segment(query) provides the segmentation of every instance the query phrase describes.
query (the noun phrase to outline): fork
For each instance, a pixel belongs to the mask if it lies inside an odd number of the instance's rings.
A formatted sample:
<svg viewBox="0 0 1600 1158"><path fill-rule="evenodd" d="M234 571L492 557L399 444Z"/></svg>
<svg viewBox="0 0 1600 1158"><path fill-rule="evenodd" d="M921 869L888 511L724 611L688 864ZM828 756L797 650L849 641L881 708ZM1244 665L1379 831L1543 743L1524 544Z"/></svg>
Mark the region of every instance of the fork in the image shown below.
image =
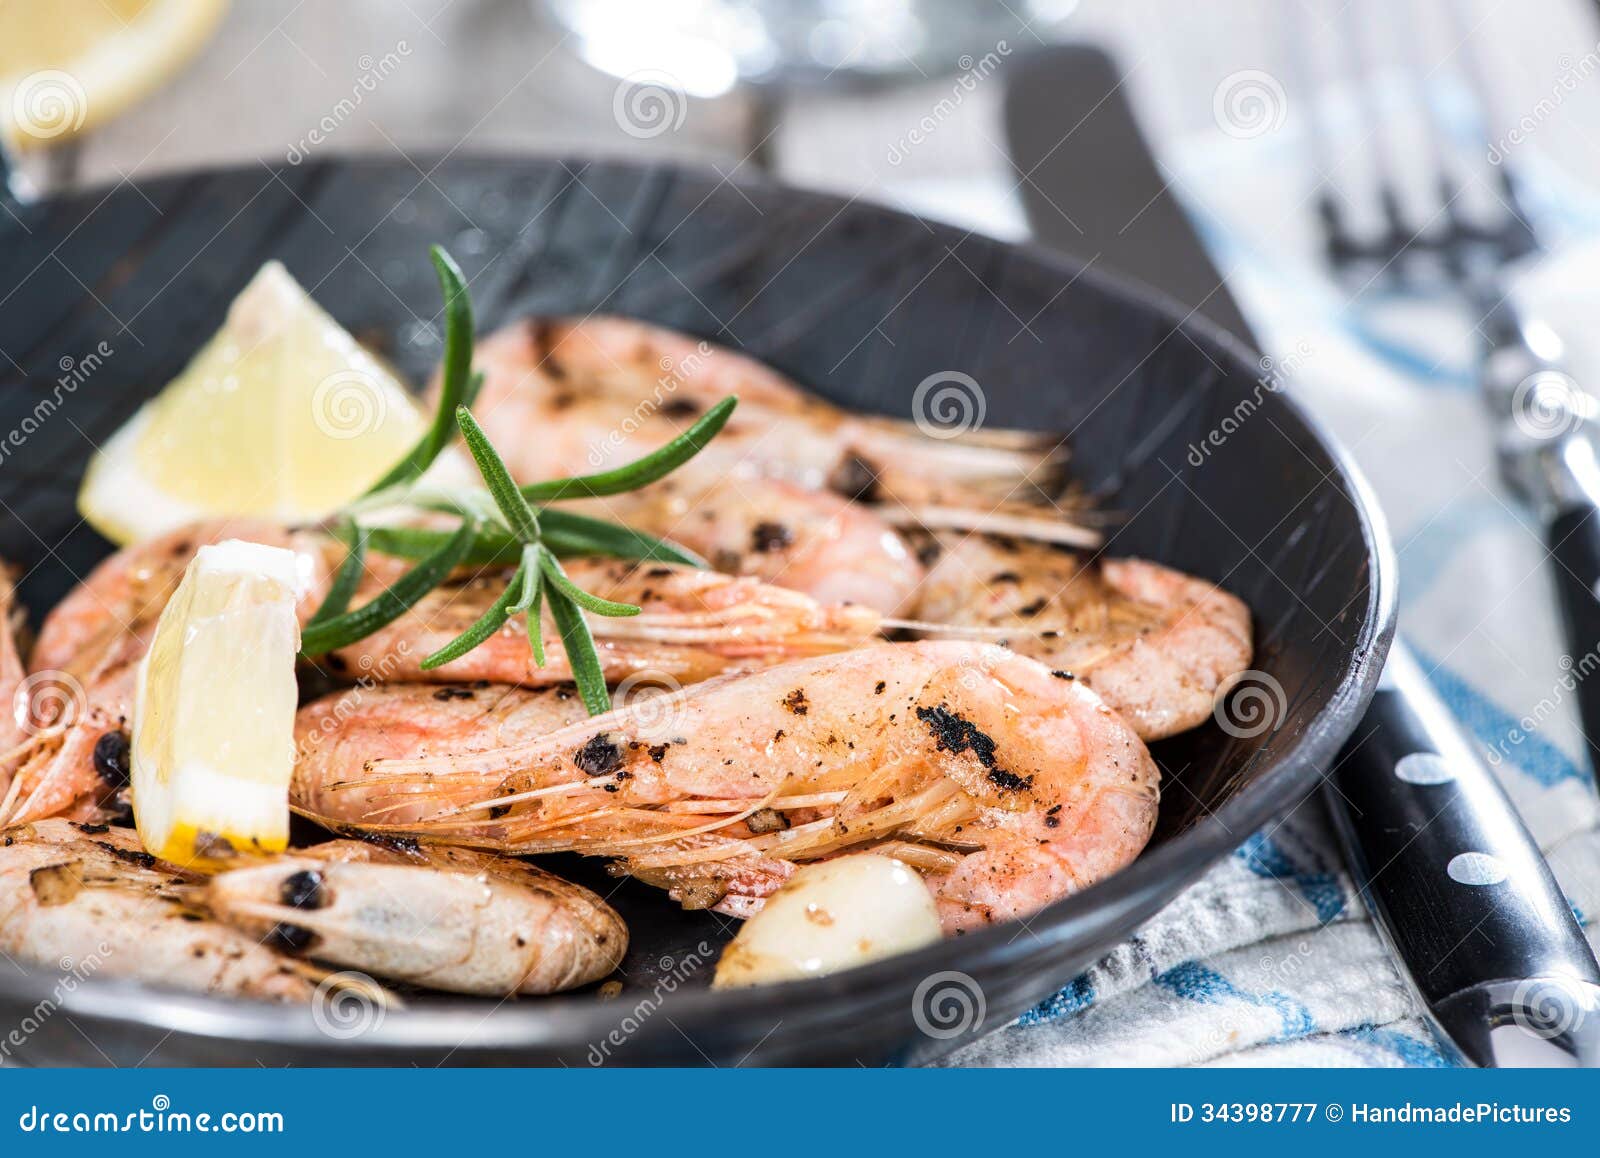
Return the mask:
<svg viewBox="0 0 1600 1158"><path fill-rule="evenodd" d="M1363 898L1402 963L1442 1040L1472 1064L1600 1064L1600 970L1544 857L1502 788L1398 638L1371 706L1329 776L1329 805ZM1364 234L1351 226L1339 197L1321 181L1313 193L1326 261L1335 276L1362 289L1382 282L1410 295L1455 299L1478 320L1486 401L1500 431L1500 467L1521 495L1540 506L1560 568L1569 640L1600 638L1600 606L1594 593L1582 589L1583 605L1567 590L1573 573L1600 580L1600 525L1595 514L1600 487L1584 491L1583 463L1594 464L1590 427L1575 387L1536 354L1506 296L1505 266L1539 251L1538 239L1522 210L1516 176L1503 166L1494 177L1496 209L1486 219L1466 213L1462 179L1447 147L1448 131L1424 87L1413 79L1405 85L1425 124L1436 209L1418 221L1407 215L1390 156L1391 122L1373 96L1371 63L1361 49L1363 31L1345 8L1343 36L1351 76L1361 85L1361 113L1377 142L1373 199L1382 225ZM1334 150L1321 103L1312 100L1312 146L1325 171ZM1586 734L1600 736L1599 680L1583 708ZM1557 420L1548 430L1527 422L1529 406L1549 408ZM1477 91L1488 91L1474 69ZM1590 553L1580 568L1579 548Z"/></svg>
<svg viewBox="0 0 1600 1158"><path fill-rule="evenodd" d="M1321 185L1315 197L1326 261L1337 278L1387 284L1407 292L1457 298L1470 314L1479 337L1481 393L1497 428L1497 459L1503 481L1541 520L1562 610L1568 657L1585 674L1600 656L1600 430L1594 421L1600 406L1560 365L1561 352L1552 328L1519 313L1509 299L1507 268L1544 251L1524 208L1521 187L1509 157L1494 165L1488 125L1495 105L1471 36L1462 26L1458 6L1446 5L1461 41L1467 91L1472 98L1472 154L1484 157L1483 185L1494 194L1488 215L1469 216L1462 203L1461 153L1446 149L1450 133L1437 104L1412 73L1406 87L1427 129L1437 210L1419 221L1405 215L1387 147L1374 149L1377 177L1373 193L1385 225L1377 235L1363 237L1351 228L1337 194ZM1592 755L1600 749L1600 680L1583 680L1576 692L1585 741ZM1353 17L1343 36L1356 76L1372 75ZM1376 105L1370 85L1362 84L1363 111L1380 143L1391 122ZM1332 152L1322 116L1311 118L1320 157ZM1404 40L1414 47L1422 42L1414 26ZM1399 11L1414 16L1407 3Z"/></svg>

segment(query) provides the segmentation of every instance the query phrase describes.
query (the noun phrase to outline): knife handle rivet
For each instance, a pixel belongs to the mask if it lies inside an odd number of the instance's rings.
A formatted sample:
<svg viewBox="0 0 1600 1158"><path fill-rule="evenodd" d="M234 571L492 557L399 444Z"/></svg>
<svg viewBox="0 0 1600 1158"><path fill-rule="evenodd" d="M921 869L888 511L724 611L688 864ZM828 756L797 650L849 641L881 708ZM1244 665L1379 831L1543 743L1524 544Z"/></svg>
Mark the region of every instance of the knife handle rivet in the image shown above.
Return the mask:
<svg viewBox="0 0 1600 1158"><path fill-rule="evenodd" d="M1433 752L1414 752L1403 757L1395 763L1394 773L1397 778L1405 782L1418 785L1435 785L1450 782L1455 778L1455 774L1443 757Z"/></svg>
<svg viewBox="0 0 1600 1158"><path fill-rule="evenodd" d="M1447 871L1450 878L1461 884L1473 886L1483 886L1501 883L1508 875L1506 868L1495 856L1479 852L1467 852L1456 855L1448 862Z"/></svg>

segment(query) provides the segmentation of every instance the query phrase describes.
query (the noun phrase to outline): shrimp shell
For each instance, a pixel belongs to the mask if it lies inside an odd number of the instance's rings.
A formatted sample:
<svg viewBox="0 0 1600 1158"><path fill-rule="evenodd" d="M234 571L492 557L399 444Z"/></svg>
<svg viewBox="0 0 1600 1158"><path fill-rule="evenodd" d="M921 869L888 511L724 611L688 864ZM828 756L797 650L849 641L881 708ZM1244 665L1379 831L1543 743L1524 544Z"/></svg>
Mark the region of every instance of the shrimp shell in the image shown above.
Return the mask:
<svg viewBox="0 0 1600 1158"><path fill-rule="evenodd" d="M188 878L144 853L132 831L49 819L0 832L0 952L19 962L49 969L70 968L109 978L127 978L173 988L281 1001L310 1001L322 974L259 943L258 939L209 919L194 905Z"/></svg>
<svg viewBox="0 0 1600 1158"><path fill-rule="evenodd" d="M524 863L463 849L380 846L364 841L337 840L213 877L204 894L211 913L251 935L305 943L308 956L382 977L452 992L495 996L554 993L590 983L615 970L625 953L629 936L621 918L592 892Z"/></svg>
<svg viewBox="0 0 1600 1158"><path fill-rule="evenodd" d="M619 870L675 887L702 886L696 903L747 916L785 875L770 863L812 859L896 839L961 854L947 869L928 874L947 930L958 930L1029 913L1126 865L1149 840L1156 814L1158 770L1137 735L1089 689L1006 649L965 642L889 644L794 662L740 677L720 677L667 696L553 730L543 727L481 751L379 757L340 774L352 787L377 786L404 795L409 809L435 803L435 812L396 825L380 815L343 814L328 821L516 853L573 851L616 858Z"/></svg>
<svg viewBox="0 0 1600 1158"><path fill-rule="evenodd" d="M337 828L364 819L397 826L421 819L447 804L466 804L482 795L482 784L469 778L458 797L450 796L444 778L419 786L401 777L391 782L379 770L383 759L483 751L572 725L588 717L580 698L569 687L529 690L496 686L380 684L332 693L302 707L296 715L295 743L296 759L291 796L297 807Z"/></svg>
<svg viewBox="0 0 1600 1158"><path fill-rule="evenodd" d="M486 337L479 346L485 365L516 373L515 390L507 390L503 416L498 392L485 409L521 431L553 432L539 442L546 471L575 474L616 465L638 444L658 445L728 394L739 396L739 410L701 456L722 470L734 465L814 490L829 489L849 499L916 506L960 499L990 511L997 503L1047 497L1059 489L1065 456L1056 435L971 429L958 438L930 437L913 423L849 412L807 391L771 367L732 349L632 319L604 315L581 318L527 318ZM937 410L980 403L980 398L959 396L960 383L952 380L948 397L925 404L924 422ZM631 415L627 440L617 438L617 415Z"/></svg>
<svg viewBox="0 0 1600 1158"><path fill-rule="evenodd" d="M28 668L42 684L36 703L14 717L25 727L17 743L0 747L0 780L10 781L0 799L0 824L18 824L56 815L86 820L115 815L111 802L121 785L106 782L97 770L93 752L102 736L123 731L132 714L136 665L145 653L160 614L199 547L234 537L295 549L305 587L299 610L308 617L326 590L328 541L257 519L201 522L122 549L107 558L44 619Z"/></svg>
<svg viewBox="0 0 1600 1158"><path fill-rule="evenodd" d="M610 559L575 559L565 565L569 577L582 588L600 597L641 606L639 616L620 618L588 616L605 678L613 684L644 673L661 683L689 683L730 672L751 670L792 658L849 649L876 640L882 617L865 607L827 606L797 592L743 578L681 566ZM404 616L335 654L335 663L394 681L492 682L547 687L574 679L564 649L551 646L543 666L535 665L523 616L515 616L475 650L435 669L423 670L421 660L469 628L501 594L510 575L497 573L433 591ZM560 638L548 610L543 624L546 641ZM361 601L377 592L370 588L358 597Z"/></svg>
<svg viewBox="0 0 1600 1158"><path fill-rule="evenodd" d="M940 536L934 544L939 552L925 583L918 610L921 620L949 626L983 628L986 635L1003 634L1009 647L1084 680L1129 721L1144 740L1159 739L1201 724L1213 714L1215 697L1231 677L1248 668L1252 658L1251 616L1243 602L1212 583L1139 559L1108 559L1087 563L1079 556L1048 546L1001 537Z"/></svg>
<svg viewBox="0 0 1600 1158"><path fill-rule="evenodd" d="M706 557L719 569L802 591L823 603L859 603L889 614L905 607L923 573L902 537L871 509L824 490L808 471L771 472L767 467L797 445L806 425L771 429L763 420L777 412L757 406L746 420L741 411L701 454L661 481L634 492L570 504L572 508L674 539ZM569 370L547 344L548 335L567 333L558 326L527 321L509 326L477 343L475 365L486 377L477 410L485 430L505 455L508 467L521 483L595 471L671 440L701 411L692 383L723 382L722 377L701 378L701 367L737 357L726 352L701 359L667 385L659 364L643 379L636 361L617 379L595 377L595 361L575 362ZM743 370L766 372L739 358L732 378L743 381ZM599 365L610 365L607 355L597 355ZM674 336L649 330L667 342Z"/></svg>

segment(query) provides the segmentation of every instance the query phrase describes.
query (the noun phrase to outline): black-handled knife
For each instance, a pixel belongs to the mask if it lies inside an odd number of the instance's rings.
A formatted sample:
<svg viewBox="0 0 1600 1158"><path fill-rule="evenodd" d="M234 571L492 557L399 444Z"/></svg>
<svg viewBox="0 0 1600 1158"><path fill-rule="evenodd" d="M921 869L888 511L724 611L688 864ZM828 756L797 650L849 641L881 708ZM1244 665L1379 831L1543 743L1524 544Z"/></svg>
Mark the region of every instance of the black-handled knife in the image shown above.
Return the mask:
<svg viewBox="0 0 1600 1158"><path fill-rule="evenodd" d="M1475 1064L1593 1064L1599 968L1542 856L1505 795L1399 644L1385 683L1330 780L1327 796L1359 888L1445 1043ZM1091 46L1063 46L1039 50L1012 63L1007 72L1006 126L1030 224L1041 239L1075 255L1133 274L1214 319L1253 347L1253 336L1185 215L1166 187L1109 55ZM1497 882L1473 885L1458 881L1501 875Z"/></svg>
<svg viewBox="0 0 1600 1158"><path fill-rule="evenodd" d="M1091 45L1066 45L1037 50L1008 66L1004 116L1008 143L1030 229L1039 241L1089 263L1099 263L1159 289L1254 346L1246 320L1195 235L1185 211L1163 176L1137 125L1120 75L1110 55Z"/></svg>
<svg viewBox="0 0 1600 1158"><path fill-rule="evenodd" d="M1600 1064L1600 969L1549 867L1496 779L1443 703L1439 701L1404 644L1397 640L1368 714L1329 775L1333 812L1360 892L1396 955L1407 964L1412 983L1425 1008L1464 1060L1476 1065Z"/></svg>

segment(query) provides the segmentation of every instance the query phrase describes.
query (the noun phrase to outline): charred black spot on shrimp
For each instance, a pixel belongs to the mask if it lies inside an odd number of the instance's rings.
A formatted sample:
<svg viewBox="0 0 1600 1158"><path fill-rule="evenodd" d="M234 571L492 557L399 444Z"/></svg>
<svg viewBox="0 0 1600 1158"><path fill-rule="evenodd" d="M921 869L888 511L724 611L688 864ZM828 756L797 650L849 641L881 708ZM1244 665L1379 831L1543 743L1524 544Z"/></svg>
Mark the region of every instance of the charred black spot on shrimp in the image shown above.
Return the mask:
<svg viewBox="0 0 1600 1158"><path fill-rule="evenodd" d="M788 548L794 541L794 533L788 525L772 521L762 521L753 528L751 542L752 550L759 553L768 553Z"/></svg>
<svg viewBox="0 0 1600 1158"><path fill-rule="evenodd" d="M1057 669L1052 671L1051 675L1056 678L1069 681L1076 680L1075 674L1065 670Z"/></svg>
<svg viewBox="0 0 1600 1158"><path fill-rule="evenodd" d="M1026 618L1031 618L1036 616L1047 606L1049 601L1047 597L1041 597L1017 609L1017 614Z"/></svg>
<svg viewBox="0 0 1600 1158"><path fill-rule="evenodd" d="M148 853L119 847L109 842L95 841L96 844L118 860L136 867L146 869L154 869L158 862L156 857Z"/></svg>
<svg viewBox="0 0 1600 1158"><path fill-rule="evenodd" d="M458 699L475 700L475 693L470 689L458 687L442 687L433 693L433 699L443 702Z"/></svg>
<svg viewBox="0 0 1600 1158"><path fill-rule="evenodd" d="M343 834L376 846L409 856L419 855L421 849L421 843L413 838L395 836L353 829Z"/></svg>
<svg viewBox="0 0 1600 1158"><path fill-rule="evenodd" d="M916 716L927 724L938 749L957 754L970 751L984 768L990 781L1004 791L1023 791L1032 787L1033 777L1022 777L1000 766L995 756L996 742L970 722L941 704L931 708L916 708Z"/></svg>
<svg viewBox="0 0 1600 1158"><path fill-rule="evenodd" d="M796 688L788 693L781 703L794 715L803 716L808 713L809 705L804 690L800 688Z"/></svg>
<svg viewBox="0 0 1600 1158"><path fill-rule="evenodd" d="M869 502L875 501L878 497L878 471L872 462L858 455L850 454L840 461L827 478L827 488L848 499Z"/></svg>
<svg viewBox="0 0 1600 1158"><path fill-rule="evenodd" d="M302 953L309 949L316 941L315 934L305 927L284 923L279 923L274 925L265 938L267 944L286 952L297 954Z"/></svg>
<svg viewBox="0 0 1600 1158"><path fill-rule="evenodd" d="M303 910L313 910L325 907L328 903L323 874L316 870L303 870L295 873L286 878L280 888L280 902L287 907Z"/></svg>
<svg viewBox="0 0 1600 1158"><path fill-rule="evenodd" d="M621 766L623 757L621 749L604 733L598 733L592 737L574 754L573 759L578 768L590 776L602 776L611 774Z"/></svg>
<svg viewBox="0 0 1600 1158"><path fill-rule="evenodd" d="M542 319L534 319L526 323L526 339L528 343L530 359L540 367L549 377L559 380L566 377L565 368L554 355L554 336L551 323Z"/></svg>
<svg viewBox="0 0 1600 1158"><path fill-rule="evenodd" d="M93 765L97 774L106 785L115 788L128 786L130 778L130 741L127 733L119 730L105 732L96 742L92 754Z"/></svg>
<svg viewBox="0 0 1600 1158"><path fill-rule="evenodd" d="M692 399L682 398L674 398L664 402L660 408L660 413L669 418L690 418L698 415L701 409L700 405Z"/></svg>

